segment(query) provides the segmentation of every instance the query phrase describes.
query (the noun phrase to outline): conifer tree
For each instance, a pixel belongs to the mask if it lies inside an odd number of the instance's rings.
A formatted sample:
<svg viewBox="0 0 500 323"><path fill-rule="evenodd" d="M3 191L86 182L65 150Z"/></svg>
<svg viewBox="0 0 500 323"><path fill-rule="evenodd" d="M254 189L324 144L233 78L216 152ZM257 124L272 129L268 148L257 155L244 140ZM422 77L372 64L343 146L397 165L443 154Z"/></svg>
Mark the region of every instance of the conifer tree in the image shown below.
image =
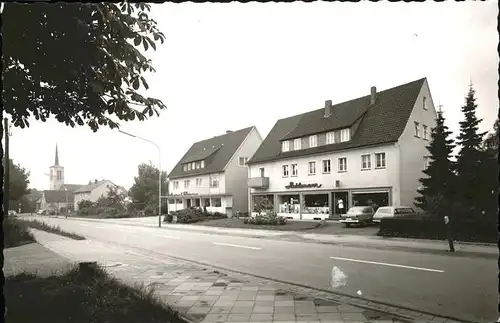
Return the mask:
<svg viewBox="0 0 500 323"><path fill-rule="evenodd" d="M450 159L455 146L453 140L449 138L452 133L444 123L445 119L442 112L439 110L436 122L436 127L432 130L430 144L426 147L429 153L429 166L422 171L426 176L418 180L423 186L417 192L421 195L416 198L415 205L433 216L445 216L445 212L449 212L449 207L452 205L455 193L454 188L455 176L453 172L454 166Z"/></svg>

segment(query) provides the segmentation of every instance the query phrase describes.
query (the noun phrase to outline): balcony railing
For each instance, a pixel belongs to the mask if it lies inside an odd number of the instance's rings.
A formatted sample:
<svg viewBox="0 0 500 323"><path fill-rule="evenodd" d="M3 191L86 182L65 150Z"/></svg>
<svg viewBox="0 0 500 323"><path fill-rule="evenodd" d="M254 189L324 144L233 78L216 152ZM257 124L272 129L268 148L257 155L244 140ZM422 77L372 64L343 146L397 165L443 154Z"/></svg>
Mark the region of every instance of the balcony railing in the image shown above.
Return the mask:
<svg viewBox="0 0 500 323"><path fill-rule="evenodd" d="M248 185L250 188L263 189L264 189L269 187L269 177L256 177L254 178L249 178L248 181Z"/></svg>

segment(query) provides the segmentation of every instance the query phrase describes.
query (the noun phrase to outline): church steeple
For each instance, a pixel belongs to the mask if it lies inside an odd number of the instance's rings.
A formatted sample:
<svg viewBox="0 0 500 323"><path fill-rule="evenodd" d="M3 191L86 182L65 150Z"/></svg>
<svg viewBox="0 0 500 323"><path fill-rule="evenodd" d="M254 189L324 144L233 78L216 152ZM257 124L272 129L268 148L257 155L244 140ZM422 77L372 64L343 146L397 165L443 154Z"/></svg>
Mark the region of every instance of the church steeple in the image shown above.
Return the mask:
<svg viewBox="0 0 500 323"><path fill-rule="evenodd" d="M58 166L59 166L58 150L58 147L56 142L55 157L55 164L53 165Z"/></svg>

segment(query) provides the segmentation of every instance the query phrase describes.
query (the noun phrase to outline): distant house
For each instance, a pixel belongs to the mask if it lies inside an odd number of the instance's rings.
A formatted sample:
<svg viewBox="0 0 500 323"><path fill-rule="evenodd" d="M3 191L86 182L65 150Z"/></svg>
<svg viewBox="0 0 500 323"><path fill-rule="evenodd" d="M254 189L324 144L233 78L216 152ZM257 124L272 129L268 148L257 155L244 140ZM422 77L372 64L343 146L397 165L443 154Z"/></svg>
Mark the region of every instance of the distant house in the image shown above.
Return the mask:
<svg viewBox="0 0 500 323"><path fill-rule="evenodd" d="M168 176L169 185L168 192L168 210L173 211L193 207L205 208L209 211L225 213L230 217L235 212L246 212L248 208L248 189L247 184L248 174L247 161L255 152L263 140L255 127L249 127L233 132L228 130L225 134L194 143L173 169Z"/></svg>
<svg viewBox="0 0 500 323"><path fill-rule="evenodd" d="M50 212L60 213L68 209L72 209L74 200L72 192L68 191L60 190L46 190L42 192L42 196L40 202L40 209Z"/></svg>
<svg viewBox="0 0 500 323"><path fill-rule="evenodd" d="M83 200L87 200L92 202L96 202L100 197L107 196L107 195L111 187L118 189L119 193L126 195L127 191L122 187L115 184L108 180L102 180L100 181L96 180L93 182L89 182L89 184L81 187L77 189L73 192L74 198L74 209L78 211L78 203Z"/></svg>

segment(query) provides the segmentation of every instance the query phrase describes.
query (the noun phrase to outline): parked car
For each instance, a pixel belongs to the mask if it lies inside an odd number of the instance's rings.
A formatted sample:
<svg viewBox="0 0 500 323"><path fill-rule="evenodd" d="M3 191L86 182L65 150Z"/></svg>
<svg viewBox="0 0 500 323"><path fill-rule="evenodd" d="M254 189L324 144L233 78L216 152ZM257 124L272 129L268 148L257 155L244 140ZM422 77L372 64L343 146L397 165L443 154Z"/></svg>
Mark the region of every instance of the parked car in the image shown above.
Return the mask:
<svg viewBox="0 0 500 323"><path fill-rule="evenodd" d="M48 213L44 210L38 210L36 214L39 215L45 215Z"/></svg>
<svg viewBox="0 0 500 323"><path fill-rule="evenodd" d="M387 206L385 207L381 207L378 209L373 217L373 222L376 223L380 223L382 218L390 218L397 217L395 218L408 217L415 217L417 216L417 212L411 207L405 206Z"/></svg>
<svg viewBox="0 0 500 323"><path fill-rule="evenodd" d="M373 217L375 213L374 207L370 206L355 206L350 208L346 214L341 215L340 223L344 223L346 227L350 227L352 223L353 224L365 225L371 223Z"/></svg>

